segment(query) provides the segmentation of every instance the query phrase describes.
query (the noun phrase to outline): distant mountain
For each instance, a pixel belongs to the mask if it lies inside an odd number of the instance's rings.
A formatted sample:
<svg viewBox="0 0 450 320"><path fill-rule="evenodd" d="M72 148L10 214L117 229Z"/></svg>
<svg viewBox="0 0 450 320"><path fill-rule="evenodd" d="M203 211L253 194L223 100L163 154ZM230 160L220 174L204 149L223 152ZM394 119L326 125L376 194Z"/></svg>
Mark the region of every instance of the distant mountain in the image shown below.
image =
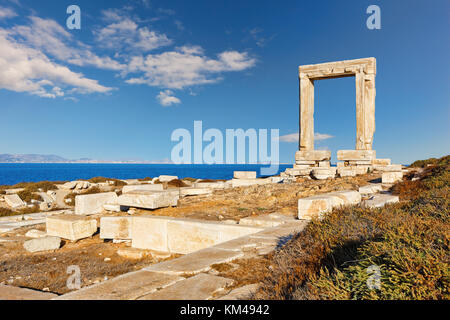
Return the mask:
<svg viewBox="0 0 450 320"><path fill-rule="evenodd" d="M70 160L56 155L51 155L29 154L0 154L0 163L150 163L147 161L138 161L134 160L118 161L96 160L87 158L83 158L74 160Z"/></svg>

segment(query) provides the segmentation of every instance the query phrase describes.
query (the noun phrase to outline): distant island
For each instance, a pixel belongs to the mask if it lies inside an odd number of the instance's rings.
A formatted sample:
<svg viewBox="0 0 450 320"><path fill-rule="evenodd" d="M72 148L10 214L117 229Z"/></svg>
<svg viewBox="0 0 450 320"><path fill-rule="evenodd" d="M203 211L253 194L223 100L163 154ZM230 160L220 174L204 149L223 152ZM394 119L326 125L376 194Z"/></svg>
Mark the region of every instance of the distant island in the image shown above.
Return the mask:
<svg viewBox="0 0 450 320"><path fill-rule="evenodd" d="M141 164L162 163L158 162L143 160L99 160L87 158L74 159L74 160L67 159L57 155L26 154L0 154L0 163L122 163L137 164Z"/></svg>

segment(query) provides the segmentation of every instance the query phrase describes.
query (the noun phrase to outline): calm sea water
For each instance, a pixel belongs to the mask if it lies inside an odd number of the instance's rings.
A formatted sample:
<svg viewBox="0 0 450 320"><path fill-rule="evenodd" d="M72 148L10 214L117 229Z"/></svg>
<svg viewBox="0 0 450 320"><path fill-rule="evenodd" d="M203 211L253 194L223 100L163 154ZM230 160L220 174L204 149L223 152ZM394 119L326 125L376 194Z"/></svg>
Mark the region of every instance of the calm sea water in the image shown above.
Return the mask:
<svg viewBox="0 0 450 320"><path fill-rule="evenodd" d="M22 182L34 182L46 180L51 181L58 181L82 179L87 179L98 176L121 179L132 179L158 176L164 174L171 175L175 175L181 178L187 177L209 179L231 179L233 176L233 171L256 171L260 177L260 167L267 167L267 165L185 165L163 164L36 164L38 163L26 164L21 163L19 164L0 164L0 185L10 185ZM279 172L280 172L293 165L284 164L279 166Z"/></svg>

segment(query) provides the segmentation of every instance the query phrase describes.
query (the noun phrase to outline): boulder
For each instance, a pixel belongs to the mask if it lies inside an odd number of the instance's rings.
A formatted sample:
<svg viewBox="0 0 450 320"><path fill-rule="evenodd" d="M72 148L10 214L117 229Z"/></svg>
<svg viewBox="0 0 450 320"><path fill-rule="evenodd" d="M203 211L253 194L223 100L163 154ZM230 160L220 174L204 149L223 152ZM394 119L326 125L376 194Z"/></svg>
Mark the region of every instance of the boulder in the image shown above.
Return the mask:
<svg viewBox="0 0 450 320"><path fill-rule="evenodd" d="M47 237L43 237L25 241L23 247L29 252L35 252L53 250L59 249L59 248L61 244L61 238L54 236L45 236Z"/></svg>
<svg viewBox="0 0 450 320"><path fill-rule="evenodd" d="M82 195L77 195L75 198L75 214L80 215L86 215L95 214L99 213L103 211L103 204L111 204L116 203L117 198L117 194L114 192L107 192L105 193L101 193Z"/></svg>

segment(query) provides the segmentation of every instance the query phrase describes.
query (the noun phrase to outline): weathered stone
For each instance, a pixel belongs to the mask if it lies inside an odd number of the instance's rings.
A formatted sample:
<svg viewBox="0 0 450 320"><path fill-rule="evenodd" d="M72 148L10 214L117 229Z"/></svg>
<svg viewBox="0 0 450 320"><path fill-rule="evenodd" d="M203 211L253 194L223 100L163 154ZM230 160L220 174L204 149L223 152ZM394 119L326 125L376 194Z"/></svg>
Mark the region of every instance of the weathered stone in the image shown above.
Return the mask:
<svg viewBox="0 0 450 320"><path fill-rule="evenodd" d="M381 184L368 184L370 185L363 186L359 188L359 193L364 194L370 194L377 193L382 191L382 187Z"/></svg>
<svg viewBox="0 0 450 320"><path fill-rule="evenodd" d="M240 187L256 185L262 185L271 183L271 179L269 178L266 178L262 179L232 179L231 181L233 189L235 187Z"/></svg>
<svg viewBox="0 0 450 320"><path fill-rule="evenodd" d="M307 167L313 166L317 163L316 162L315 160L296 160L294 165L294 169L301 169L305 168L301 166L309 166ZM300 167L297 167L298 166Z"/></svg>
<svg viewBox="0 0 450 320"><path fill-rule="evenodd" d="M236 225L230 225L221 223L190 219L164 217L146 216L141 217L135 217L132 223L132 248L148 249L160 251L185 254L236 238L260 231L262 229L253 227Z"/></svg>
<svg viewBox="0 0 450 320"><path fill-rule="evenodd" d="M97 231L97 221L94 219L85 217L81 217L77 215L61 215L57 216L47 217L46 222L47 235L52 236L56 236L73 241L85 238L90 237Z"/></svg>
<svg viewBox="0 0 450 320"><path fill-rule="evenodd" d="M161 174L158 178L159 181L162 182L170 182L170 181L178 179L178 176L162 175Z"/></svg>
<svg viewBox="0 0 450 320"><path fill-rule="evenodd" d="M288 168L286 169L286 173L291 176L309 176L313 168L314 167L310 167L308 168L300 169L296 169Z"/></svg>
<svg viewBox="0 0 450 320"><path fill-rule="evenodd" d="M257 175L256 171L234 171L234 179L256 179Z"/></svg>
<svg viewBox="0 0 450 320"><path fill-rule="evenodd" d="M219 182L196 182L194 185L195 188L202 188L219 189L225 189L226 187L226 183L222 181L217 181Z"/></svg>
<svg viewBox="0 0 450 320"><path fill-rule="evenodd" d="M226 263L234 260L243 257L244 253L229 250L225 250L217 248L206 248L171 260L158 263L145 268L144 270L169 274L197 274L201 272L205 272L211 269L211 265L215 264Z"/></svg>
<svg viewBox="0 0 450 320"><path fill-rule="evenodd" d="M13 194L9 195L5 195L4 198L7 205L13 209L17 209L22 208L26 206L26 203L22 201L20 197L16 194Z"/></svg>
<svg viewBox="0 0 450 320"><path fill-rule="evenodd" d="M375 159L376 155L376 151L374 150L338 150L337 155L337 159L343 161L347 161L354 160L352 161L361 160L370 160Z"/></svg>
<svg viewBox="0 0 450 320"><path fill-rule="evenodd" d="M383 166L390 165L391 163L391 159L372 159L372 164L375 165Z"/></svg>
<svg viewBox="0 0 450 320"><path fill-rule="evenodd" d="M142 297L138 300L204 300L211 299L215 293L222 291L226 287L233 284L234 280L209 274L202 273L186 279L158 291Z"/></svg>
<svg viewBox="0 0 450 320"><path fill-rule="evenodd" d="M397 182L402 181L403 176L403 172L399 171L401 172L384 172L382 175L382 183L385 184L392 184Z"/></svg>
<svg viewBox="0 0 450 320"><path fill-rule="evenodd" d="M139 185L129 185L125 186L122 188L122 192L123 194L127 193L131 193L135 191L160 191L164 190L164 188L163 184L141 184Z"/></svg>
<svg viewBox="0 0 450 320"><path fill-rule="evenodd" d="M9 286L0 284L0 300L49 300L58 296L52 293L39 291L26 288L22 288L13 286Z"/></svg>
<svg viewBox="0 0 450 320"><path fill-rule="evenodd" d="M25 249L29 252L36 252L54 250L59 249L59 248L61 244L61 238L53 236L45 236L47 237L43 237L25 241L23 245Z"/></svg>
<svg viewBox="0 0 450 320"><path fill-rule="evenodd" d="M391 172L402 171L402 165L398 164L393 164L391 165L374 165L373 168L378 171L385 172Z"/></svg>
<svg viewBox="0 0 450 320"><path fill-rule="evenodd" d="M332 197L333 197L333 208L343 205L356 205L360 203L361 201L361 194L357 191L349 190L345 190L343 191L339 191L328 193L325 195Z"/></svg>
<svg viewBox="0 0 450 320"><path fill-rule="evenodd" d="M138 260L142 259L149 255L149 253L140 249L132 248L121 248L117 250L117 254L125 259Z"/></svg>
<svg viewBox="0 0 450 320"><path fill-rule="evenodd" d="M103 211L103 204L109 204L116 203L117 199L117 194L114 192L108 192L104 193L100 193L83 195L77 195L75 198L75 215L88 215L95 214L99 213Z"/></svg>
<svg viewBox="0 0 450 320"><path fill-rule="evenodd" d="M312 171L312 176L317 179L321 180L324 179L333 178L336 176L337 168L335 167L314 167Z"/></svg>
<svg viewBox="0 0 450 320"><path fill-rule="evenodd" d="M104 210L112 212L121 212L121 206L118 204L104 204L103 207Z"/></svg>
<svg viewBox="0 0 450 320"><path fill-rule="evenodd" d="M185 196L205 195L211 194L213 190L208 188L204 188L188 187L182 187L184 188L180 188L180 196L184 197Z"/></svg>
<svg viewBox="0 0 450 320"><path fill-rule="evenodd" d="M352 167L338 167L337 169L337 173L338 173L340 177L353 177L357 175L357 171Z"/></svg>
<svg viewBox="0 0 450 320"><path fill-rule="evenodd" d="M339 161L336 163L337 168L345 167L345 162Z"/></svg>
<svg viewBox="0 0 450 320"><path fill-rule="evenodd" d="M270 215L266 215L252 216L240 219L239 224L240 225L244 225L262 227L266 228L269 227L274 227L285 223L288 221L292 221L294 217L290 217L281 215L277 215L269 214Z"/></svg>
<svg viewBox="0 0 450 320"><path fill-rule="evenodd" d="M100 239L131 239L131 233L132 217L124 216L126 217L100 217Z"/></svg>
<svg viewBox="0 0 450 320"><path fill-rule="evenodd" d="M295 157L296 163L301 164L297 162L299 161L321 161L330 160L331 158L331 151L327 150L301 150L296 152Z"/></svg>
<svg viewBox="0 0 450 320"><path fill-rule="evenodd" d="M372 164L372 160L349 160L349 165L352 166L371 166Z"/></svg>
<svg viewBox="0 0 450 320"><path fill-rule="evenodd" d="M298 219L304 219L309 220L315 217L321 218L324 213L332 212L333 204L333 198L325 195L317 195L319 196L314 196L306 198L302 198L298 200Z"/></svg>
<svg viewBox="0 0 450 320"><path fill-rule="evenodd" d="M110 280L74 291L55 298L55 300L135 300L144 295L149 294L163 288L171 285L185 278L172 275L142 270L134 272L128 273L114 278Z"/></svg>
<svg viewBox="0 0 450 320"><path fill-rule="evenodd" d="M41 238L46 236L47 235L46 232L34 229L30 230L25 234L26 237L33 238Z"/></svg>
<svg viewBox="0 0 450 320"><path fill-rule="evenodd" d="M120 195L117 200L117 203L123 206L150 209L155 209L163 207L176 206L179 198L179 190L165 190L163 191L153 191L149 192L143 191L133 191L133 193L129 193Z"/></svg>
<svg viewBox="0 0 450 320"><path fill-rule="evenodd" d="M321 161L319 162L318 163L319 167L330 167L330 161Z"/></svg>
<svg viewBox="0 0 450 320"><path fill-rule="evenodd" d="M386 194L377 194L367 200L363 201L363 206L369 208L379 208L383 207L387 204L390 204L399 202L399 197L397 196Z"/></svg>

